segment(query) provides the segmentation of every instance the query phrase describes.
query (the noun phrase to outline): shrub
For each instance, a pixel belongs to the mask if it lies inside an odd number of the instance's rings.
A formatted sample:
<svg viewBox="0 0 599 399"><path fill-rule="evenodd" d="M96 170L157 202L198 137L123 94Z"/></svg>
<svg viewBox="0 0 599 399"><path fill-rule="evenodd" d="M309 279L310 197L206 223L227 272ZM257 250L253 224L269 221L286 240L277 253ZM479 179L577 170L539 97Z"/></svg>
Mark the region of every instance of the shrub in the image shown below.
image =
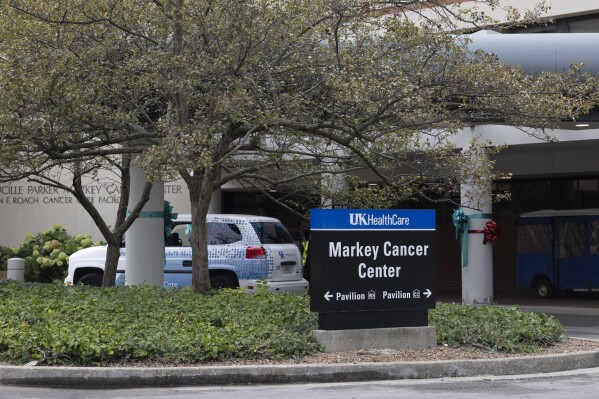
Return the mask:
<svg viewBox="0 0 599 399"><path fill-rule="evenodd" d="M8 247L0 246L0 270L7 270L7 260L12 257L15 256L12 248Z"/></svg>
<svg viewBox="0 0 599 399"><path fill-rule="evenodd" d="M62 226L58 225L54 225L53 227L35 235L29 234L25 236L24 241L18 248L13 249L13 257L25 258L25 277L26 281L39 282L50 282L57 279L64 279L68 266L68 259L71 254L81 249L95 245L99 245L101 243L93 243L90 235L82 235L70 236Z"/></svg>
<svg viewBox="0 0 599 399"><path fill-rule="evenodd" d="M173 290L148 286L97 288L85 286L66 287L62 285L0 282L0 360L21 364L35 359L44 364L100 365L142 360L149 360L173 363L196 363L227 359L289 359L318 351L320 347L310 333L317 325L317 315L309 311L309 299L306 295L265 293L249 294L239 290L223 290L206 295L195 294L191 288Z"/></svg>
<svg viewBox="0 0 599 399"><path fill-rule="evenodd" d="M175 364L194 364L227 359L294 359L321 350L311 333L317 326L317 314L310 311L309 296L298 294L275 294L262 291L255 294L248 294L240 290L223 290L205 295L197 294L190 287L176 290L147 286L100 288L85 286L66 287L61 284L37 284L0 281L0 361L22 364L36 359L41 364L87 365L125 364L129 362L148 361ZM430 314L431 324L436 326L439 344L470 347L482 350L513 353L533 352L565 337L563 329L553 317L527 312L518 312L515 308L479 307L440 303Z"/></svg>
<svg viewBox="0 0 599 399"><path fill-rule="evenodd" d="M494 352L517 353L528 353L537 351L558 341L565 338L565 331L559 322L552 316L530 312L520 312L517 307L481 306L475 306L441 303L429 313L429 323L436 327L438 344L445 344L451 346L467 346Z"/></svg>

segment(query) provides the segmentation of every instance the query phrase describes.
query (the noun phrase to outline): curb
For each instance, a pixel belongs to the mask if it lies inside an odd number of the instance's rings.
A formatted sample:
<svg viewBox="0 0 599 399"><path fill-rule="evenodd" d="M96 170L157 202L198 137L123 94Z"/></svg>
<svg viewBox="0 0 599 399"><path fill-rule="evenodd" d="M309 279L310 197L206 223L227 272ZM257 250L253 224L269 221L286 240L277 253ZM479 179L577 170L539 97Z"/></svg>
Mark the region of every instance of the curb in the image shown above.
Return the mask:
<svg viewBox="0 0 599 399"><path fill-rule="evenodd" d="M159 368L109 367L59 367L37 366L0 366L0 384L5 385L82 388L135 387L197 386L220 385L269 384L320 383L417 379L550 373L578 369L599 367L599 350L563 354L477 360L398 362L350 364L308 364L286 365L171 367Z"/></svg>

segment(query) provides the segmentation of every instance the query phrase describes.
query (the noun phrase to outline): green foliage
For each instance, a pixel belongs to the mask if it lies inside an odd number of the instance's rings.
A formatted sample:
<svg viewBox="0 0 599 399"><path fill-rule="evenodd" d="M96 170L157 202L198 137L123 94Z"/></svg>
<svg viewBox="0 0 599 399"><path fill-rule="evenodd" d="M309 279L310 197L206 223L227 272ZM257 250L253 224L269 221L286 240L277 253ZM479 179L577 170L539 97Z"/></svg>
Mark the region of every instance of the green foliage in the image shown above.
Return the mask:
<svg viewBox="0 0 599 399"><path fill-rule="evenodd" d="M0 270L7 270L7 260L15 255L12 248L8 247L0 246Z"/></svg>
<svg viewBox="0 0 599 399"><path fill-rule="evenodd" d="M518 353L527 353L534 352L564 338L566 332L557 320L551 316L529 312L520 312L516 306L508 308L495 306L472 306L453 304L437 304L436 308L429 313L429 324L436 326L438 344L444 344L455 347L462 346L469 346L493 352Z"/></svg>
<svg viewBox="0 0 599 399"><path fill-rule="evenodd" d="M100 243L94 243L89 235L85 235L79 234L75 236L69 235L63 227L59 225L54 225L53 227L35 235L29 234L25 236L24 241L19 247L12 249L12 257L25 258L25 277L26 281L47 282L64 278L68 265L69 256L73 253L81 249L96 245L100 245Z"/></svg>
<svg viewBox="0 0 599 399"><path fill-rule="evenodd" d="M173 208L170 204L170 202L165 200L163 205L164 209L164 237L166 242L167 238L171 235L174 224L174 220L177 218L178 214L173 212Z"/></svg>
<svg viewBox="0 0 599 399"><path fill-rule="evenodd" d="M297 294L274 294L262 289L253 294L227 289L199 295L190 288L174 290L148 286L97 288L85 286L66 287L59 284L37 284L0 281L0 361L21 364L35 359L41 364L85 365L123 364L139 361L151 361L175 364L194 364L227 359L295 359L320 350L320 346L310 334L317 327L317 315L309 310L309 296ZM550 316L518 311L514 308L464 306L452 304L439 304L430 313L430 323L436 326L439 344L472 347L490 351L513 353L534 352L563 338L564 331L557 321Z"/></svg>
<svg viewBox="0 0 599 399"><path fill-rule="evenodd" d="M109 288L73 287L24 283L2 282L0 286L0 360L16 363L38 360L42 364L98 365L141 360L152 360L174 363L195 363L232 358L249 359L273 359L294 358L318 351L320 347L311 335L311 331L316 328L316 314L310 312L308 296L293 294L274 294L260 291L256 294L248 294L240 290L223 290L205 295L196 294L190 289L171 290L147 286Z"/></svg>

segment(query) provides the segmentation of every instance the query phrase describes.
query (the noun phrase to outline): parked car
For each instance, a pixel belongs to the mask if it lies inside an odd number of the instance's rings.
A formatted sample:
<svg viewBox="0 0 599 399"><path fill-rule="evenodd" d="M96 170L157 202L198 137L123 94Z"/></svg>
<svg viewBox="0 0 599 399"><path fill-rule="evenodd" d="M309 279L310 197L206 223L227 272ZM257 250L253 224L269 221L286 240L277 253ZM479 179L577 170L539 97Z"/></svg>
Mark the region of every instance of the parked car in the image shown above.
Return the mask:
<svg viewBox="0 0 599 399"><path fill-rule="evenodd" d="M231 288L242 287L249 291L253 291L261 281L265 281L270 291L291 292L307 292L309 283L302 277L301 255L289 232L279 220L269 217L246 215L212 214L207 216L209 271L212 288ZM190 243L191 223L191 215L178 215L172 233L166 240L165 253L164 287L181 287L191 285L192 260ZM102 280L106 253L106 246L87 248L76 252L70 256L68 274L64 283L69 285L81 283L100 286ZM126 249L122 247L117 270L117 285L123 285L125 281L125 265Z"/></svg>

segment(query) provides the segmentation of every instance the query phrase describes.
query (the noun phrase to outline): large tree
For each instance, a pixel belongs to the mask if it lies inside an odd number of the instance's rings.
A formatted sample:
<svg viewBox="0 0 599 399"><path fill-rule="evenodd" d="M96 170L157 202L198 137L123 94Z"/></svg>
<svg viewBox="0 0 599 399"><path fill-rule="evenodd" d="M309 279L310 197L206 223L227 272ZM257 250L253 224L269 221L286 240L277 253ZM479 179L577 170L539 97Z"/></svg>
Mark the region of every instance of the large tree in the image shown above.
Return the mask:
<svg viewBox="0 0 599 399"><path fill-rule="evenodd" d="M129 80L116 76L117 69L112 66L120 57L119 52L122 46L104 30L92 25L86 29L69 29L68 24L50 24L22 13L15 13L4 4L0 8L0 127L0 183L23 179L58 188L71 193L92 218L108 245L103 285L114 285L121 244L125 233L135 220L149 198L152 182L146 184L140 197L130 200L130 166L132 157L151 145L154 134L139 131L129 122L138 116L120 96L127 94L119 85L132 86ZM119 195L119 202L113 219L107 221L88 197L85 186L92 181ZM42 6L53 8L50 2ZM112 47L103 46L109 42Z"/></svg>
<svg viewBox="0 0 599 399"><path fill-rule="evenodd" d="M64 157L78 156L60 136L51 136L55 128L71 124L98 140L105 140L111 151L131 152L131 147L140 149L134 161L148 173L149 180L180 175L189 187L192 217L193 287L198 291L209 290L206 226L205 220L213 190L234 179L258 187L288 187L301 181L304 190L335 192L339 181L350 181L359 188L363 172L373 176L394 196L429 195L449 192L450 183L482 172L478 158L456 151L449 138L467 125L482 123L499 123L539 129L558 126L561 118L575 116L592 105L589 87L596 84L577 73L524 76L517 67L500 64L491 54L470 54L452 30L490 21L483 15L455 1L259 0L126 0L10 1L1 6L2 25L14 33L0 48L6 68L2 79L10 79L13 71L23 67L36 76L42 87L53 88L53 79L68 73L77 78L78 96L64 96L46 104L36 104L31 111L26 134L39 135L61 144L57 153ZM71 115L43 125L35 112L45 113L65 106ZM2 121L23 123L18 109L23 103L8 104ZM29 51L34 44L40 53L39 60L19 61L19 51ZM54 74L40 67L50 57ZM496 0L483 0L469 3L496 5ZM22 40L18 34L22 28L30 32ZM92 146L82 149L93 155Z"/></svg>

